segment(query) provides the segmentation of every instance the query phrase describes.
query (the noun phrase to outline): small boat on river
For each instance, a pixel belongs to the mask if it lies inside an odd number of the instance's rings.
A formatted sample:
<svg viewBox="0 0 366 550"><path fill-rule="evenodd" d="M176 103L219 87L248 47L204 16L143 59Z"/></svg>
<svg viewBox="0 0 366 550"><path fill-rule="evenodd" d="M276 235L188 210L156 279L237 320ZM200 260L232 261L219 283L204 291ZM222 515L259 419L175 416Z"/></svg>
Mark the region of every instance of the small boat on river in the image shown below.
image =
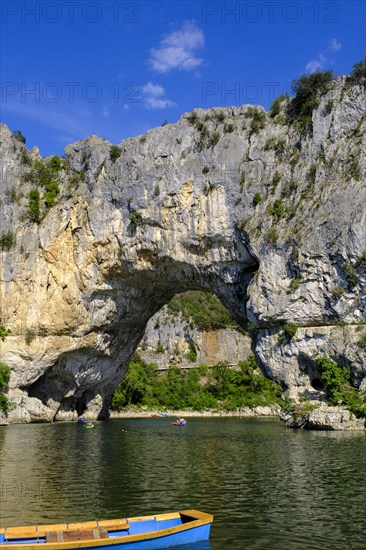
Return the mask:
<svg viewBox="0 0 366 550"><path fill-rule="evenodd" d="M181 418L176 421L172 422L171 424L175 426L184 426L188 423L187 422L185 419Z"/></svg>
<svg viewBox="0 0 366 550"><path fill-rule="evenodd" d="M184 510L179 512L124 519L93 521L78 523L21 527L0 528L0 550L35 550L38 545L45 550L67 550L71 549L86 550L92 549L131 550L158 550L174 546L208 540L213 515L195 510Z"/></svg>

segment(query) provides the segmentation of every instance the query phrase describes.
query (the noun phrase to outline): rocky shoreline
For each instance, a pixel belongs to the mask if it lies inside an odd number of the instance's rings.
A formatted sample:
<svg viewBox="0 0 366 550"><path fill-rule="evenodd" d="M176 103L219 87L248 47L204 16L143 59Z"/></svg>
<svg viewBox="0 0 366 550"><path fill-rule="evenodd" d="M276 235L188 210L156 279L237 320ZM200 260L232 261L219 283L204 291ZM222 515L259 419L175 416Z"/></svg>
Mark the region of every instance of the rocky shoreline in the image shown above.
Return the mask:
<svg viewBox="0 0 366 550"><path fill-rule="evenodd" d="M281 413L280 418L289 428L313 430L327 430L350 431L366 431L366 418L357 418L347 409L337 406L330 406L323 404L311 411L299 413L294 412L290 413L286 412Z"/></svg>
<svg viewBox="0 0 366 550"><path fill-rule="evenodd" d="M293 412L288 412L280 409L279 405L267 406L259 406L254 408L244 407L240 410L230 411L208 411L170 410L164 411L168 418L185 417L189 418L198 417L205 418L214 417L261 418L279 418L288 428L297 429L332 431L366 431L366 418L357 418L348 410L339 406L329 406L323 403L312 411L300 410ZM0 410L0 427L12 424L47 423L53 421L40 416L32 418L28 415L21 417L15 416L10 412L7 416ZM121 411L110 411L110 419L124 419L151 418L155 415L159 414L158 411L143 409L128 409ZM71 412L56 421L72 422L77 420L76 412ZM85 415L88 420L97 420L89 415Z"/></svg>

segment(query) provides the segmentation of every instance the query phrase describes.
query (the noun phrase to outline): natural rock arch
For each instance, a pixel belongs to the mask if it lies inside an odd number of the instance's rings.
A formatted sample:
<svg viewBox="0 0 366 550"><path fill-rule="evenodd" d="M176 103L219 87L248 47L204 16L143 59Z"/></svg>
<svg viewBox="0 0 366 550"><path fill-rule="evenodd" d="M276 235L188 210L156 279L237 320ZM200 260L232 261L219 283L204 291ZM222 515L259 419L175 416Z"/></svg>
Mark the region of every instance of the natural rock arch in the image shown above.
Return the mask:
<svg viewBox="0 0 366 550"><path fill-rule="evenodd" d="M311 360L318 354L347 358L356 386L365 378L365 350L357 344L360 337L357 324L366 315L364 254L366 250L365 211L365 90L361 85L350 86L340 77L321 98L312 120L312 134L300 135L295 127L262 113L264 129L254 131L249 106L225 109L219 117L217 110L197 110L196 117L184 115L176 124L155 129L143 137L121 142L118 154L111 155L111 143L94 136L66 147L67 163L59 178L61 193L57 203L46 211L40 224L25 222L28 195L33 186L31 170L21 159L40 160L37 150L30 154L20 142L15 141L7 127L1 125L2 161L0 216L4 229L16 234L16 246L1 252L1 320L12 332L1 345L1 359L12 368L9 397L17 406L9 415L24 421L72 418L85 407L92 415L105 415L109 396L122 378L129 359L142 336L147 320L176 293L193 288L214 291L239 323L250 322L255 329L254 351L268 375L293 392L312 391L310 375L300 368L299 354ZM292 339L279 339L285 322L300 326ZM11 198L21 185L23 194L17 202Z"/></svg>

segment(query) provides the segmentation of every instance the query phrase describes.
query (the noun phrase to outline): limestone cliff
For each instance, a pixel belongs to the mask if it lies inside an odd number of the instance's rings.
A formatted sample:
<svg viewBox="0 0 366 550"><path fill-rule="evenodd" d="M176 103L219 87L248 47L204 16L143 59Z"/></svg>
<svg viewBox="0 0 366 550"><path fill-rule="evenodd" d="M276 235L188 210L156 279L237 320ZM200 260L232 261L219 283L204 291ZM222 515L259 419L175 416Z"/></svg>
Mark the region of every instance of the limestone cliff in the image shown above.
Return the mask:
<svg viewBox="0 0 366 550"><path fill-rule="evenodd" d="M141 340L149 319L177 293L196 288L215 292L239 324L252 330L254 351L266 372L293 395L316 391L311 382L318 377L313 357L326 353L350 367L355 384L360 386L366 375L366 351L360 344L366 312L365 284L366 218L365 90L362 84L349 85L345 77L336 78L312 115L312 132L302 132L280 112L274 116L249 106L206 110L183 115L177 124L157 128L140 137L121 142L119 149L95 135L66 147L66 160L54 164L53 172L59 191L54 202L51 186L43 186L41 165L52 161L40 159L37 151L30 152L1 125L0 231L3 244L0 267L1 323L12 331L4 342L0 342L1 360L12 368L9 397L16 405L8 418L23 421L74 418L78 412L101 417L106 416L111 394L125 374L129 359ZM282 328L288 322L300 327L291 339ZM37 199L28 195L37 188L41 192L41 211L37 213Z"/></svg>

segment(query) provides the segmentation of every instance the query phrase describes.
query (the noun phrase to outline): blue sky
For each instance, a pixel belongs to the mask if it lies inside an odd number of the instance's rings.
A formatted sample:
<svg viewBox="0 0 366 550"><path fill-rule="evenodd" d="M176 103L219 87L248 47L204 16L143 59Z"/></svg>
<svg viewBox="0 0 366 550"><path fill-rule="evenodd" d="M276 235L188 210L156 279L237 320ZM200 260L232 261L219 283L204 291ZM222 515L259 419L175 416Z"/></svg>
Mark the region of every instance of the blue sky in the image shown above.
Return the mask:
<svg viewBox="0 0 366 550"><path fill-rule="evenodd" d="M366 10L364 1L288 1L274 0L234 2L200 1L80 0L8 1L1 2L1 121L26 135L28 147L39 146L42 155L63 154L64 145L95 133L117 144L125 138L141 134L165 121L176 122L183 113L198 107L225 106L255 103L268 108L274 97L290 89L291 81L304 73L330 69L336 74L346 74L363 58L366 47L365 38Z"/></svg>

